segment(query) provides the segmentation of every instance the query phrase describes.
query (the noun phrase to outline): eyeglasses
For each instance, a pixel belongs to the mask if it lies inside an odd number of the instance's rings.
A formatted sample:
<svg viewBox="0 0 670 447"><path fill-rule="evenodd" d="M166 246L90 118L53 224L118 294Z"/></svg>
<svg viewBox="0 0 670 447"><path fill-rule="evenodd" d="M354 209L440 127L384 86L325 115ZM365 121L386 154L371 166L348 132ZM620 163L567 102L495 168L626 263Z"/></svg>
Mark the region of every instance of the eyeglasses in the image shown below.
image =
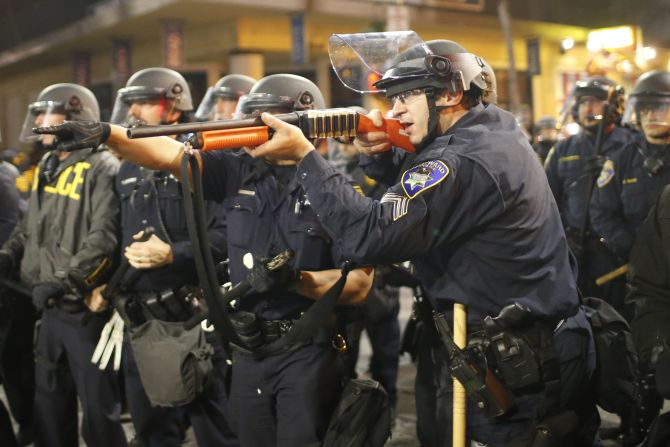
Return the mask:
<svg viewBox="0 0 670 447"><path fill-rule="evenodd" d="M408 100L413 97L415 98L424 93L424 89L412 89L390 96L389 99L393 104L398 100L403 104L407 104Z"/></svg>

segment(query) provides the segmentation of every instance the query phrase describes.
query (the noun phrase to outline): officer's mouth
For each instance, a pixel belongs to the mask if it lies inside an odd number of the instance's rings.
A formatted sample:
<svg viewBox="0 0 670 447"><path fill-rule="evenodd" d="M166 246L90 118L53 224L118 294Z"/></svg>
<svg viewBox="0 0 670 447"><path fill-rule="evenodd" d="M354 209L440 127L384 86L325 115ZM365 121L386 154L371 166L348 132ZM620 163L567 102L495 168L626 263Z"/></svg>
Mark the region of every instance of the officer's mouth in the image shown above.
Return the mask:
<svg viewBox="0 0 670 447"><path fill-rule="evenodd" d="M402 122L400 123L403 127L405 133L410 134L411 134L414 129L414 123L412 122Z"/></svg>

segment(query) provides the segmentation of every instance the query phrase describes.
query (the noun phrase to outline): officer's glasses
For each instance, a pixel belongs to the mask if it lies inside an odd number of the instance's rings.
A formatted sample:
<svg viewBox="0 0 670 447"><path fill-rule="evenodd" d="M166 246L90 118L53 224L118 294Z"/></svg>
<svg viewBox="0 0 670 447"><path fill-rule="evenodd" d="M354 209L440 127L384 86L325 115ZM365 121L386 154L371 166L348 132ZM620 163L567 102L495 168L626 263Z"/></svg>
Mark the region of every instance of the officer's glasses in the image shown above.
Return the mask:
<svg viewBox="0 0 670 447"><path fill-rule="evenodd" d="M421 89L412 89L390 96L389 99L394 105L398 100L403 104L407 104L411 102L425 92Z"/></svg>

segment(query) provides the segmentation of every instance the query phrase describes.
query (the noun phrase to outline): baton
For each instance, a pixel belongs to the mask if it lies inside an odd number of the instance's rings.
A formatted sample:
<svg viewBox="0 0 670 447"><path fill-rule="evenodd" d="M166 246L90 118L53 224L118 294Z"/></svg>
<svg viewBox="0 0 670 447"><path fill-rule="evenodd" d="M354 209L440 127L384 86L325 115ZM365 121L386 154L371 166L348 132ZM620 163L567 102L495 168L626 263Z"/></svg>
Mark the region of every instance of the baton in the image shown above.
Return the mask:
<svg viewBox="0 0 670 447"><path fill-rule="evenodd" d="M466 447L466 411L467 405L465 387L455 378L453 378L453 394L452 447ZM454 314L453 318L454 338L455 343L460 349L465 349L467 342L467 317L465 305L458 303L454 303Z"/></svg>
<svg viewBox="0 0 670 447"><path fill-rule="evenodd" d="M627 273L629 269L629 264L627 263L599 277L595 281L596 286L601 286Z"/></svg>

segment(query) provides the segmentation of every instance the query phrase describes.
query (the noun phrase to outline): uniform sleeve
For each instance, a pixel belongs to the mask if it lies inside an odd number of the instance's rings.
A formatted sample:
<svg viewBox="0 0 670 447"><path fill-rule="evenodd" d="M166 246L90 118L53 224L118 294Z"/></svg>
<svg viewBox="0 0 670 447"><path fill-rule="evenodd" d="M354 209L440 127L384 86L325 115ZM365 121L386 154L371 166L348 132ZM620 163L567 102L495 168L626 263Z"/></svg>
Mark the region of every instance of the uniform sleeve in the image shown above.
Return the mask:
<svg viewBox="0 0 670 447"><path fill-rule="evenodd" d="M394 149L393 150L372 156L359 155L359 165L363 170L367 176L385 185L393 185L396 181L400 169L403 161L408 154L405 150Z"/></svg>
<svg viewBox="0 0 670 447"><path fill-rule="evenodd" d="M554 146L548 153L544 166L548 182L556 202L560 204L561 197L563 193L562 188L562 183L558 175L558 159L560 158L558 154L560 146Z"/></svg>
<svg viewBox="0 0 670 447"><path fill-rule="evenodd" d="M620 179L616 172L618 160L606 160L604 164L600 175L596 183L590 205L589 215L591 226L598 236L603 238L605 245L621 259L627 259L633 242L633 235L630 230L623 214L623 207L620 197Z"/></svg>
<svg viewBox="0 0 670 447"><path fill-rule="evenodd" d="M19 206L20 198L13 179L10 176L0 173L0 204L3 204L0 208L0 245L4 243L10 236L19 219L20 215Z"/></svg>
<svg viewBox="0 0 670 447"><path fill-rule="evenodd" d="M99 279L110 271L112 259L118 246L119 223L119 216L120 210L118 198L114 191L115 176L119 168L119 162L110 154L105 151L97 162L95 170L91 172L93 184L88 199L88 203L82 205L90 210L87 214L89 224L87 233L83 239L80 250L71 258L69 266L70 270L79 272L89 285L97 283ZM82 224L82 229L86 226Z"/></svg>
<svg viewBox="0 0 670 447"><path fill-rule="evenodd" d="M626 299L627 303L632 306L634 314L631 325L635 342L639 353L641 364L649 365L652 349L660 339L665 339L670 344L670 288L670 266L667 239L669 235L670 221L670 190L666 188L660 199L653 208L637 234L637 238L631 252L629 270L629 293Z"/></svg>
<svg viewBox="0 0 670 447"><path fill-rule="evenodd" d="M427 254L435 247L457 239L476 226L488 223L503 211L504 207L500 192L495 182L481 167L465 159L431 160L420 164L403 175L402 183L393 185L379 202L359 195L343 175L333 168L318 153L312 152L301 163L298 169L298 176L320 221L333 240L340 246L345 257L356 262L369 264L398 262Z"/></svg>
<svg viewBox="0 0 670 447"><path fill-rule="evenodd" d="M28 213L26 213L13 230L9 237L0 250L2 252L11 256L14 262L14 265L18 265L23 256L25 244L27 237L26 232Z"/></svg>

